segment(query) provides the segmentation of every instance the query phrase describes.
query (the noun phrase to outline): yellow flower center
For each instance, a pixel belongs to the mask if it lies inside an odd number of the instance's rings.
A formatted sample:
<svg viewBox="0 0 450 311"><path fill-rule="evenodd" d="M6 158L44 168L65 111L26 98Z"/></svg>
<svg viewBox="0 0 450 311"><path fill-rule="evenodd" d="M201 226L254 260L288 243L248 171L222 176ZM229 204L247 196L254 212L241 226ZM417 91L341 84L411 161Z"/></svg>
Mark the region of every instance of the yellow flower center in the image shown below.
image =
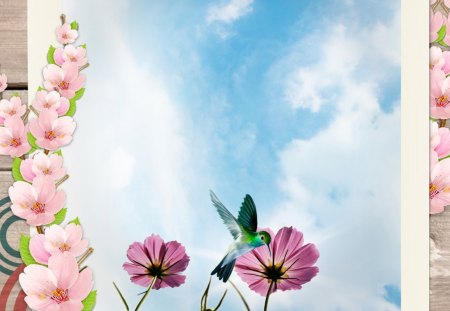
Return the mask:
<svg viewBox="0 0 450 311"><path fill-rule="evenodd" d="M49 132L45 132L45 138L49 140L52 140L56 138L56 133L55 135L54 131L47 131Z"/></svg>
<svg viewBox="0 0 450 311"><path fill-rule="evenodd" d="M58 304L69 300L68 293L68 289L64 290L57 288L56 289L52 291L52 295L50 298Z"/></svg>
<svg viewBox="0 0 450 311"><path fill-rule="evenodd" d="M446 107L449 103L450 102L448 96L444 95L440 96L440 97L435 99L436 105L438 107Z"/></svg>
<svg viewBox="0 0 450 311"><path fill-rule="evenodd" d="M43 204L39 202L35 202L35 204L34 202L31 208L31 210L37 214L44 213L45 211L45 204Z"/></svg>
<svg viewBox="0 0 450 311"><path fill-rule="evenodd" d="M65 243L63 243L59 248L59 250L63 252L65 251L69 251L71 247Z"/></svg>
<svg viewBox="0 0 450 311"><path fill-rule="evenodd" d="M65 81L60 81L62 82L58 83L58 87L63 90L67 90L69 87L69 83Z"/></svg>
<svg viewBox="0 0 450 311"><path fill-rule="evenodd" d="M13 138L10 140L10 144L8 144L12 147L15 147L16 148L20 146L21 145L21 141L20 138Z"/></svg>

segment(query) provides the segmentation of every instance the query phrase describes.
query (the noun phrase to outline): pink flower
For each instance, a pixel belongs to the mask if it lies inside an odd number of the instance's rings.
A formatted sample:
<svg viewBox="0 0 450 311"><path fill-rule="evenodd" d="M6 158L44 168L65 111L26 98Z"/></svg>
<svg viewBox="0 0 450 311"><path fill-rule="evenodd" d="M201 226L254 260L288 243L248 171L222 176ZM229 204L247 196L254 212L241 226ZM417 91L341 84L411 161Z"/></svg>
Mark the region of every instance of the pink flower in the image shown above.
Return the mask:
<svg viewBox="0 0 450 311"><path fill-rule="evenodd" d="M23 106L20 97L14 96L8 100L4 99L0 101L0 124L4 124L5 119L15 115L21 117L25 114L26 110L26 108L24 104Z"/></svg>
<svg viewBox="0 0 450 311"><path fill-rule="evenodd" d="M429 64L430 69L437 68L441 69L444 65L445 64L445 60L443 56L443 52L439 47L433 46L430 49L429 53L430 61L430 66Z"/></svg>
<svg viewBox="0 0 450 311"><path fill-rule="evenodd" d="M39 112L46 110L55 110L60 117L66 114L70 106L69 100L66 98L61 96L58 92L54 91L49 92L42 90L37 92L36 97L32 104L33 107Z"/></svg>
<svg viewBox="0 0 450 311"><path fill-rule="evenodd" d="M448 9L450 6L450 0L444 0L445 5ZM435 0L430 0L434 2L433 3L437 1Z"/></svg>
<svg viewBox="0 0 450 311"><path fill-rule="evenodd" d="M75 63L78 67L82 67L82 66L87 64L86 51L86 49L80 46L76 47L72 45L68 45L63 48L59 48L55 50L54 55L54 59L57 65L62 65L66 62L70 62Z"/></svg>
<svg viewBox="0 0 450 311"><path fill-rule="evenodd" d="M78 31L74 29L71 29L71 27L68 23L64 23L62 26L58 27L56 31L58 42L62 44L70 44L74 42L78 37Z"/></svg>
<svg viewBox="0 0 450 311"><path fill-rule="evenodd" d="M319 269L314 265L319 257L319 253L315 245L311 243L304 245L303 234L299 231L292 227L285 227L280 229L269 245L273 253L271 255L266 247L259 247L244 255L238 258L236 263L235 270L242 280L247 283L252 290L264 296L268 293L269 289L272 283L271 293L281 290L301 289L303 284L308 282L317 275ZM268 231L273 237L273 232Z"/></svg>
<svg viewBox="0 0 450 311"><path fill-rule="evenodd" d="M47 267L35 264L27 266L24 271L19 277L19 281L22 288L26 294L25 301L31 309L41 311L81 311L83 308L82 300L86 298L92 289L93 283L92 271L88 268L80 272L75 258L68 253L50 257Z"/></svg>
<svg viewBox="0 0 450 311"><path fill-rule="evenodd" d="M0 154L7 155L14 157L19 157L28 152L31 148L28 142L27 137L27 132L24 124L22 120L19 116L15 115L6 119L4 122L5 127L0 127Z"/></svg>
<svg viewBox="0 0 450 311"><path fill-rule="evenodd" d="M438 158L443 158L450 155L450 129L446 127L439 127L436 122L430 121L430 146L437 154Z"/></svg>
<svg viewBox="0 0 450 311"><path fill-rule="evenodd" d="M46 110L39 114L38 119L31 120L29 124L30 130L34 137L36 137L36 144L41 147L48 150L55 150L60 148L61 146L66 145L71 142L73 133L75 129L76 124L72 117L64 116L58 118L57 112L52 110Z"/></svg>
<svg viewBox="0 0 450 311"><path fill-rule="evenodd" d="M52 180L56 181L60 179L64 176L66 172L64 168L62 167L63 161L62 157L57 154L53 154L47 155L42 152L38 152L32 157L22 161L20 167L20 172L22 176L26 181L31 182L38 176L50 176Z"/></svg>
<svg viewBox="0 0 450 311"><path fill-rule="evenodd" d="M443 212L445 206L450 205L450 159L444 159L444 160L433 163L430 169L429 197L430 199L430 214L433 214Z"/></svg>
<svg viewBox="0 0 450 311"><path fill-rule="evenodd" d="M157 278L153 288L157 290L161 288L170 287L177 287L184 283L186 276L179 274L187 268L190 258L186 255L184 246L174 240L166 243L162 240L160 236L152 234L144 240L144 243L136 242L130 245L127 252L127 256L131 263L127 262L123 264L123 268L131 275L131 281L141 286L148 287L152 282L153 278Z"/></svg>
<svg viewBox="0 0 450 311"><path fill-rule="evenodd" d="M4 74L0 74L0 92L3 92L7 87L7 76Z"/></svg>
<svg viewBox="0 0 450 311"><path fill-rule="evenodd" d="M431 117L438 119L445 119L450 118L450 82L449 78L446 78L445 73L440 69L436 68L430 71L430 113Z"/></svg>
<svg viewBox="0 0 450 311"><path fill-rule="evenodd" d="M63 190L56 190L56 187L53 181L48 175L44 177L36 177L33 181L32 185L23 181L17 181L9 189L9 194L12 203L11 208L12 212L17 216L26 220L29 225L39 226L40 225L46 225L54 221L54 215L62 209L65 203L66 196Z"/></svg>
<svg viewBox="0 0 450 311"><path fill-rule="evenodd" d="M82 240L82 231L81 226L74 224L68 224L65 229L58 225L53 225L45 230L45 234L37 234L32 237L30 243L30 250L31 254L36 261L43 264L47 264L50 256L66 252L70 253L74 258L82 255L87 250L88 242L87 240Z"/></svg>
<svg viewBox="0 0 450 311"><path fill-rule="evenodd" d="M438 34L436 33L440 30L444 23L444 18L440 12L433 13L431 9L430 12L430 33L429 38L431 43L438 39Z"/></svg>
<svg viewBox="0 0 450 311"><path fill-rule="evenodd" d="M66 62L60 67L56 65L52 64L47 65L43 70L44 82L44 87L49 91L55 90L59 92L62 96L71 99L75 94L82 86L85 79L84 75L79 75L78 68L76 64L70 62Z"/></svg>

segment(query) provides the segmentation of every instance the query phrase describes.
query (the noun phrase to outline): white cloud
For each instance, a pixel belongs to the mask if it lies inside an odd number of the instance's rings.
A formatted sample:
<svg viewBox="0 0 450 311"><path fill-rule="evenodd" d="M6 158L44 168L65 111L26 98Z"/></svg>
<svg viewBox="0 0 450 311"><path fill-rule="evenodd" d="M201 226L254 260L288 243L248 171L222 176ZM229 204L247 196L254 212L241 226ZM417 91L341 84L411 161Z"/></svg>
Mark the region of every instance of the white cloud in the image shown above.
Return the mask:
<svg viewBox="0 0 450 311"><path fill-rule="evenodd" d="M111 151L109 158L109 165L110 181L112 188L116 190L128 186L131 180L132 175L134 170L135 163L135 159L132 155L121 148Z"/></svg>
<svg viewBox="0 0 450 311"><path fill-rule="evenodd" d="M206 17L208 23L219 22L227 23L231 23L244 16L252 12L253 8L252 7L253 0L230 0L230 2L226 3L219 4L213 5L208 8L207 19Z"/></svg>

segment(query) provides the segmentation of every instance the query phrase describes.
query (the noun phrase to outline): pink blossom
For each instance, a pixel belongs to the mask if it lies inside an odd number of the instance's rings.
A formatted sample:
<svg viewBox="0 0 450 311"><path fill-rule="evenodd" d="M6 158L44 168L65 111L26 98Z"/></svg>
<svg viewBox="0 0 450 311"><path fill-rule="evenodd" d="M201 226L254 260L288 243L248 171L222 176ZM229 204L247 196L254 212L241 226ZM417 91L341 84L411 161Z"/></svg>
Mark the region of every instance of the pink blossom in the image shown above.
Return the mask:
<svg viewBox="0 0 450 311"><path fill-rule="evenodd" d="M38 119L31 120L29 126L31 132L36 139L36 144L41 147L48 150L55 150L71 142L73 133L75 129L76 124L72 117L64 116L58 118L57 112L52 110L46 110L39 114Z"/></svg>
<svg viewBox="0 0 450 311"><path fill-rule="evenodd" d="M48 267L40 265L34 264L27 266L19 277L19 281L22 288L26 294L25 301L31 309L39 311L81 311L84 307L82 302L88 295L92 289L93 285L93 280L92 271L87 268L80 272L75 258L68 253L52 256L48 261Z"/></svg>
<svg viewBox="0 0 450 311"><path fill-rule="evenodd" d="M42 90L37 92L36 97L32 104L33 107L39 112L46 110L55 110L60 117L66 114L70 106L69 100L66 98L61 96L58 92L54 91L49 92Z"/></svg>
<svg viewBox="0 0 450 311"><path fill-rule="evenodd" d="M447 157L450 153L450 129L446 127L439 127L436 122L431 122L430 127L431 136L430 141L431 148L437 153L438 158L442 158Z"/></svg>
<svg viewBox="0 0 450 311"><path fill-rule="evenodd" d="M7 87L7 76L4 74L0 74L0 92L3 92Z"/></svg>
<svg viewBox="0 0 450 311"><path fill-rule="evenodd" d="M445 6L448 8L450 8L450 0L444 0ZM435 0L431 0L429 1L433 1L433 3L437 1Z"/></svg>
<svg viewBox="0 0 450 311"><path fill-rule="evenodd" d="M82 239L82 231L81 226L74 224L69 224L64 228L58 225L53 225L45 230L45 234L37 234L32 237L30 243L30 250L31 254L36 261L43 264L47 264L50 256L66 252L70 253L73 257L81 256L87 249L88 241Z"/></svg>
<svg viewBox="0 0 450 311"><path fill-rule="evenodd" d="M431 117L438 119L445 119L450 118L450 82L449 78L446 78L445 73L440 69L436 68L430 71L430 113Z"/></svg>
<svg viewBox="0 0 450 311"><path fill-rule="evenodd" d="M429 38L430 42L433 42L438 39L438 35L437 33L441 28L443 25L445 20L444 19L443 15L439 12L433 13L431 9L430 12L430 33Z"/></svg>
<svg viewBox="0 0 450 311"><path fill-rule="evenodd" d="M443 57L443 52L440 47L432 46L429 51L430 65L429 64L430 69L438 68L440 69L444 66L445 62L444 55Z"/></svg>
<svg viewBox="0 0 450 311"><path fill-rule="evenodd" d="M28 142L27 137L27 132L23 120L19 116L15 115L6 119L4 122L5 127L0 127L0 154L7 155L14 157L19 157L27 153L31 148Z"/></svg>
<svg viewBox="0 0 450 311"><path fill-rule="evenodd" d="M86 49L80 46L76 47L72 45L68 45L63 48L60 48L56 49L53 56L55 61L57 65L62 65L66 62L70 62L74 63L79 67L81 67L87 64L86 51Z"/></svg>
<svg viewBox="0 0 450 311"><path fill-rule="evenodd" d="M152 282L153 278L157 278L153 288L157 290L161 288L170 287L177 287L184 283L186 276L179 274L187 268L190 258L186 255L184 246L175 241L165 243L160 236L152 234L144 240L144 243L136 242L130 245L127 252L127 256L131 263L127 262L123 264L123 268L131 275L131 281L141 286L148 287Z"/></svg>
<svg viewBox="0 0 450 311"><path fill-rule="evenodd" d="M319 269L314 265L319 257L319 253L314 244L309 243L304 246L303 234L299 231L292 227L284 227L278 231L275 237L271 241L270 246L272 253L271 255L268 249L264 247L257 248L246 254L239 257L236 263L235 270L242 280L247 283L252 290L264 296L267 294L272 282L271 293L281 290L282 291L296 289L301 289L303 284L308 282L317 275ZM270 233L273 237L273 233L269 230L263 229Z"/></svg>
<svg viewBox="0 0 450 311"><path fill-rule="evenodd" d="M57 154L53 154L47 155L42 152L38 152L32 157L22 161L20 165L20 172L23 178L27 181L32 182L36 176L49 176L55 181L59 180L64 176L66 172L64 168L62 167L63 161L62 157Z"/></svg>
<svg viewBox="0 0 450 311"><path fill-rule="evenodd" d="M42 225L46 225L54 221L54 215L62 209L65 203L66 196L63 190L56 190L56 186L50 176L45 176L43 177L36 177L33 181L32 185L23 181L17 181L9 189L9 194L12 203L11 208L12 212L17 216L26 220L29 225L39 226Z"/></svg>
<svg viewBox="0 0 450 311"><path fill-rule="evenodd" d="M430 200L430 213L433 214L443 212L445 206L450 205L450 159L446 159L432 163L430 170L429 196Z"/></svg>
<svg viewBox="0 0 450 311"><path fill-rule="evenodd" d="M75 63L67 62L60 67L56 65L52 64L47 65L43 70L44 82L44 87L49 91L55 90L59 92L62 96L71 99L75 94L82 86L85 79L84 75L79 75L78 67Z"/></svg>
<svg viewBox="0 0 450 311"><path fill-rule="evenodd" d="M68 23L64 23L62 26L58 27L56 31L58 42L62 44L70 44L74 42L78 37L78 31L74 29L72 29L70 25Z"/></svg>
<svg viewBox="0 0 450 311"><path fill-rule="evenodd" d="M21 117L25 114L26 110L26 109L25 105L22 105L22 101L21 101L20 97L14 96L9 99L11 100L5 100L7 99L0 100L0 124L4 124L4 120L14 115Z"/></svg>

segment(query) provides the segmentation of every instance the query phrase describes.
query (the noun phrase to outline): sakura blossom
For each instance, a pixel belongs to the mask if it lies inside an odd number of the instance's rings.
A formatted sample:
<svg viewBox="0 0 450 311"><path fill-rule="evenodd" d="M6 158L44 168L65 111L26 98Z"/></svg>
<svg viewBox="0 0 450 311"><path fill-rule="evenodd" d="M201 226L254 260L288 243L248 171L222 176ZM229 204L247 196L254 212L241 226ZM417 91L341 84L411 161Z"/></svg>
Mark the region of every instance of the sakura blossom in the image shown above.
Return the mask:
<svg viewBox="0 0 450 311"><path fill-rule="evenodd" d="M43 90L37 92L36 96L31 105L39 112L46 110L55 110L58 114L58 116L62 116L66 114L70 106L69 100L67 98L63 97L56 91L52 91L48 92Z"/></svg>
<svg viewBox="0 0 450 311"><path fill-rule="evenodd" d="M430 71L430 116L437 119L445 119L450 118L450 79L446 77L444 72L441 69L435 68Z"/></svg>
<svg viewBox="0 0 450 311"><path fill-rule="evenodd" d="M6 89L8 84L7 83L7 76L4 74L0 74L0 92L2 92Z"/></svg>
<svg viewBox="0 0 450 311"><path fill-rule="evenodd" d="M87 268L79 272L79 268L75 258L70 254L66 252L62 254L50 257L48 261L48 267L36 264L33 264L26 267L19 277L19 282L26 295L25 300L29 307L34 310L41 311L49 310L56 311L81 311L84 307L82 302L89 294L93 286L93 278L91 269Z"/></svg>
<svg viewBox="0 0 450 311"><path fill-rule="evenodd" d="M434 13L430 9L430 33L429 38L430 42L435 42L438 38L438 32L444 24L445 20L442 14L443 13L438 12Z"/></svg>
<svg viewBox="0 0 450 311"><path fill-rule="evenodd" d="M39 226L49 224L53 222L55 218L54 214L60 211L64 206L66 198L64 191L60 190L56 190L56 187L52 179L48 176L42 176L34 179L32 184L22 181L17 181L9 189L9 194L12 203L11 208L12 212L17 216L26 220L29 225Z"/></svg>
<svg viewBox="0 0 450 311"><path fill-rule="evenodd" d="M75 129L76 124L73 118L67 116L59 117L56 111L50 110L46 110L39 114L39 117L30 121L29 126L32 134L36 139L36 144L41 147L48 150L56 150L65 145L71 142L73 133Z"/></svg>
<svg viewBox="0 0 450 311"><path fill-rule="evenodd" d="M47 264L50 256L66 252L70 253L74 258L80 256L87 250L88 242L87 240L82 239L82 229L80 225L73 224L69 224L64 228L59 225L53 225L46 229L44 234L38 234L32 237L30 243L30 250L31 254L36 261L43 264Z"/></svg>
<svg viewBox="0 0 450 311"><path fill-rule="evenodd" d="M444 211L444 207L450 204L450 159L445 159L441 161L435 161L431 163L430 174L429 191L430 207L430 214L434 214L439 213Z"/></svg>
<svg viewBox="0 0 450 311"><path fill-rule="evenodd" d="M60 48L56 49L53 56L56 64L60 65L60 66L64 64L66 62L70 62L75 64L79 67L81 67L87 64L86 51L86 50L83 46L76 47L72 45L67 45L63 48Z"/></svg>
<svg viewBox="0 0 450 311"><path fill-rule="evenodd" d="M65 169L62 167L63 163L63 159L60 155L53 153L48 155L42 152L36 152L33 157L22 161L20 165L20 172L22 176L26 181L31 182L38 176L50 176L52 180L56 181L62 178L66 173Z"/></svg>
<svg viewBox="0 0 450 311"><path fill-rule="evenodd" d="M15 115L21 117L25 114L26 110L26 106L22 104L21 98L17 96L13 96L8 100L4 99L0 100L0 124L4 124L5 119Z"/></svg>
<svg viewBox="0 0 450 311"><path fill-rule="evenodd" d="M70 44L75 42L75 41L78 37L78 31L74 29L72 29L70 25L68 23L64 23L63 25L57 28L56 33L58 42L65 45L66 44Z"/></svg>
<svg viewBox="0 0 450 311"><path fill-rule="evenodd" d="M78 90L83 86L85 79L84 75L79 74L78 67L75 63L70 62L66 62L60 67L54 64L50 64L45 67L43 71L44 80L44 87L49 91L58 91L60 95L69 99L73 98Z"/></svg>
<svg viewBox="0 0 450 311"><path fill-rule="evenodd" d="M22 119L18 115L14 115L4 120L4 127L0 127L0 154L4 155L8 155L12 157L19 157L27 153L31 148L28 142L27 137L27 131L24 124Z"/></svg>

